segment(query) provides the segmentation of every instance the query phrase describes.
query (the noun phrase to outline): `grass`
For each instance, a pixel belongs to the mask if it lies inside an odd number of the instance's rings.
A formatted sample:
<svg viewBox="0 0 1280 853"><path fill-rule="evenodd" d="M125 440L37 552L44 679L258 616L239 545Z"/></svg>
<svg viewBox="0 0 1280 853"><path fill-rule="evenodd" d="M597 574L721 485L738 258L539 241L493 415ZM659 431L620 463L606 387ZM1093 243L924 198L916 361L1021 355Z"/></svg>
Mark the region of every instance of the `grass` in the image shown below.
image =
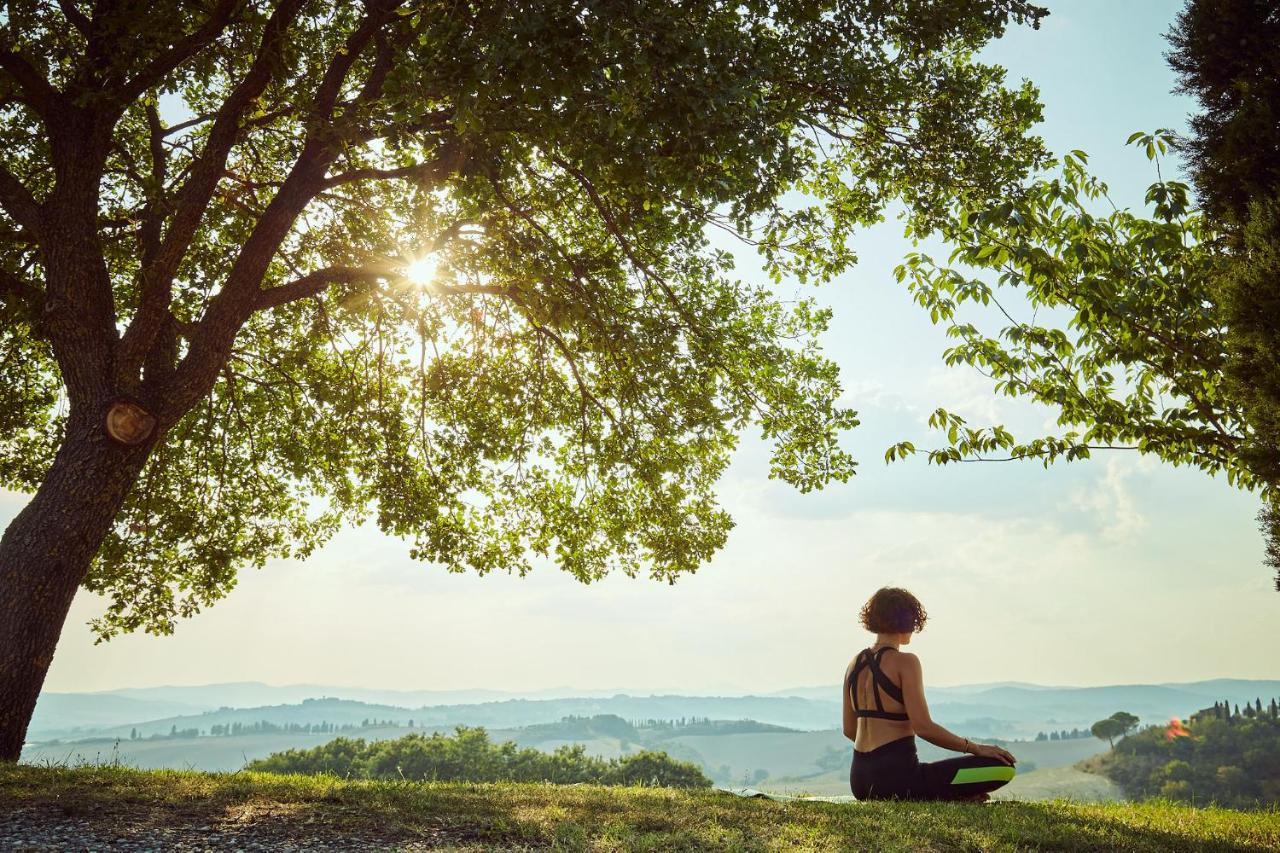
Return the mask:
<svg viewBox="0 0 1280 853"><path fill-rule="evenodd" d="M241 831L261 820L277 838L281 831L340 838L348 834L391 844L416 841L465 849L552 848L574 850L1131 850L1239 850L1280 849L1280 811L1246 812L1155 802L1136 804L1087 804L1064 801L1002 803L987 805L948 803L788 803L744 799L713 791L516 784L365 782L316 777L136 770L109 766L74 768L0 764L0 811L97 820L142 833L148 825L234 826Z"/></svg>

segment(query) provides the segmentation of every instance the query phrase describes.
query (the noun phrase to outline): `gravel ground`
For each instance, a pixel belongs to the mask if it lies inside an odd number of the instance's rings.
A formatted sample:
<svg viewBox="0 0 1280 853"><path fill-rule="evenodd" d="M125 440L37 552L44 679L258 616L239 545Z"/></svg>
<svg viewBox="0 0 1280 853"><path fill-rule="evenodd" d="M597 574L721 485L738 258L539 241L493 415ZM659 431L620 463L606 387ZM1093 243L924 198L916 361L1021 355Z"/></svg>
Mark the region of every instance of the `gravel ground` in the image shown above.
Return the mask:
<svg viewBox="0 0 1280 853"><path fill-rule="evenodd" d="M333 827L303 825L269 809L247 810L227 818L211 821L208 814L137 814L105 813L85 808L69 815L63 808L25 807L10 809L0 806L0 851L127 851L131 853L181 851L322 851L375 850L480 849L469 845L459 846L442 834L439 838L405 837L393 833L345 832Z"/></svg>

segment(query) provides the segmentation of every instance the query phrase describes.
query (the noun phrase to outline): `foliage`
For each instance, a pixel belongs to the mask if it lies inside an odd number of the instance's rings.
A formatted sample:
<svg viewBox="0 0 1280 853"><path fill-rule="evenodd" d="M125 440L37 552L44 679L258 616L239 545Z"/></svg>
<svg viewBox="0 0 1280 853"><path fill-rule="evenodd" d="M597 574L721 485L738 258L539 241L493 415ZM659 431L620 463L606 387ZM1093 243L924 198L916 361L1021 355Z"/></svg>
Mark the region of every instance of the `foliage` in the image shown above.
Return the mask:
<svg viewBox="0 0 1280 853"><path fill-rule="evenodd" d="M1121 786L1129 797L1160 797L1201 803L1212 802L1235 808L1273 808L1280 803L1280 718L1275 701L1264 707L1260 698L1255 706L1246 704L1246 711L1232 713L1225 703L1195 713L1185 725L1173 727L1153 726L1125 738L1097 761L1098 770Z"/></svg>
<svg viewBox="0 0 1280 853"><path fill-rule="evenodd" d="M401 0L161 3L146 6L14 4L0 29L0 332L0 486L36 491L69 424L96 424L102 400L126 394L157 414L160 436L84 584L111 599L100 636L141 628L158 633L228 593L238 567L312 552L342 524L373 517L383 531L410 540L414 556L457 570L525 572L544 559L588 582L614 570L672 581L710 558L732 526L713 492L741 430L753 425L774 445L771 473L805 491L852 476L855 462L838 442L858 420L842 405L836 368L815 345L830 316L805 299L784 303L767 284L736 280L730 254L711 245L707 231L724 228L759 249L774 280L826 281L856 261L845 239L899 198L922 223L944 216L944 200L998 196L1046 157L1028 130L1041 114L1033 87L1004 88L1002 69L973 61L974 52L1011 22L1037 24L1045 11L1022 0L810 3L444 3ZM407 274L431 266L437 273L415 284Z"/></svg>
<svg viewBox="0 0 1280 853"><path fill-rule="evenodd" d="M1111 715L1111 719L1115 720L1121 724L1123 734L1127 734L1136 729L1140 721L1137 716L1123 711L1119 711Z"/></svg>
<svg viewBox="0 0 1280 853"><path fill-rule="evenodd" d="M1169 62L1180 77L1180 91L1197 96L1202 111L1191 118L1191 136L1182 139L1166 129L1129 136L1157 163L1157 179L1146 195L1150 219L1113 208L1103 183L1085 173L1083 151L1064 155L1062 177L1039 179L1006 203L975 206L958 203L942 227L915 231L917 238L937 231L957 248L945 265L916 253L898 269L899 280L909 279L916 298L960 343L945 354L948 364L971 364L993 380L997 392L1033 400L1055 410L1061 431L1019 442L1002 424L971 428L961 416L939 409L929 424L947 431L947 443L928 453L934 463L993 458L1080 459L1099 449L1136 449L1177 465L1194 465L1261 494L1265 505L1258 519L1268 538L1265 561L1275 572L1280 591L1280 273L1280 68L1275 49L1280 16L1273 4L1244 0L1189 0L1170 36ZM1171 146L1186 155L1204 211L1191 207L1187 185L1161 177L1157 161ZM994 304L1009 324L990 337L955 312L963 302ZM916 452L910 441L889 448L889 461ZM969 275L974 270L998 276L997 287Z"/></svg>
<svg viewBox="0 0 1280 853"><path fill-rule="evenodd" d="M1280 126L1280 59L1274 47L1280 42L1280 14L1274 4L1257 0L1189 0L1167 37L1172 48L1166 57L1180 79L1179 92L1196 97L1201 112L1190 116L1191 135L1179 141L1178 149L1186 155L1200 202L1215 220L1239 224L1248 221L1252 202L1273 196L1280 187Z"/></svg>
<svg viewBox="0 0 1280 853"><path fill-rule="evenodd" d="M1280 591L1280 500L1273 490L1280 482L1280 311L1280 120L1280 64L1275 47L1280 36L1280 9L1255 0L1190 0L1170 35L1169 61L1179 75L1181 91L1195 95L1202 111L1191 118L1191 135L1178 145L1187 154L1195 184L1206 210L1217 218L1230 250L1230 262L1214 289L1225 325L1227 390L1239 404L1252 432L1239 450L1246 463L1273 491L1258 518L1267 537L1266 563L1276 570L1276 586Z"/></svg>
<svg viewBox="0 0 1280 853"><path fill-rule="evenodd" d="M854 807L816 802L780 802L741 798L703 789L351 781L329 776L286 776L249 772L222 774L101 768L65 769L0 764L0 808L15 813L73 814L88 826L100 819L118 826L192 822L193 826L228 826L293 839L321 834L336 847L348 847L367 832L386 833L383 848L417 843L458 848L610 849L666 851L749 851L796 849L816 851L913 851L974 850L1149 851L1153 853L1215 849L1259 850L1280 848L1280 813L1191 807L1169 802L1095 804L1066 801L1000 803L999 808L965 803L867 802Z"/></svg>
<svg viewBox="0 0 1280 853"><path fill-rule="evenodd" d="M973 459L1040 459L1045 464L1088 457L1098 449L1130 449L1153 454L1168 462L1224 473L1229 482L1252 488L1260 483L1236 452L1247 430L1236 404L1223 393L1224 345L1220 321L1206 296L1223 260L1214 243L1215 231L1190 204L1186 184L1159 179L1146 194L1154 216L1148 220L1111 204L1105 184L1085 172L1086 154L1078 151L1063 156L1061 175L1035 181L1009 201L975 207L957 206L941 233L955 248L944 264L923 253L912 253L896 271L917 299L958 343L944 353L948 365L967 364L992 379L996 392L1045 404L1058 412L1059 432L1019 442L1004 426L972 427L959 415L938 409L929 425L945 430L946 444L927 453L937 465ZM1004 326L991 335L960 315L963 307L993 306ZM1171 139L1168 131L1130 136L1156 163ZM914 445L904 442L889 449L889 460L914 453Z"/></svg>
<svg viewBox="0 0 1280 853"><path fill-rule="evenodd" d="M1114 746L1114 738L1123 737L1131 731L1138 725L1139 719L1135 716L1123 711L1119 711L1107 718L1096 722L1091 726L1090 731L1094 737L1108 741L1109 745Z"/></svg>
<svg viewBox="0 0 1280 853"><path fill-rule="evenodd" d="M616 759L607 760L587 755L582 744L562 746L550 754L531 748L519 748L514 742L492 743L483 728L458 726L455 736L412 734L396 739L370 743L357 739L339 738L309 750L287 750L250 763L248 769L272 773L332 774L346 778L377 779L403 779L423 781L592 783L610 785L654 785L670 787L708 787L711 783L696 765L671 759L663 752L642 751Z"/></svg>

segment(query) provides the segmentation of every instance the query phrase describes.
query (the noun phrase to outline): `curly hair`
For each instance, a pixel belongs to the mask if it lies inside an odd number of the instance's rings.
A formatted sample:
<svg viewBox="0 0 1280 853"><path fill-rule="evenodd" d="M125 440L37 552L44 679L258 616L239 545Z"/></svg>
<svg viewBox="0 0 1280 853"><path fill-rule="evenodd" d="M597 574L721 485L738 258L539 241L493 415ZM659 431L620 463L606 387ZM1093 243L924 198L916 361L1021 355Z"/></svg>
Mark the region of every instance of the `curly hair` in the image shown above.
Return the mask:
<svg viewBox="0 0 1280 853"><path fill-rule="evenodd" d="M886 587L878 590L864 605L860 612L861 622L868 631L874 633L903 633L922 630L927 622L927 613L917 598L905 589L893 587Z"/></svg>

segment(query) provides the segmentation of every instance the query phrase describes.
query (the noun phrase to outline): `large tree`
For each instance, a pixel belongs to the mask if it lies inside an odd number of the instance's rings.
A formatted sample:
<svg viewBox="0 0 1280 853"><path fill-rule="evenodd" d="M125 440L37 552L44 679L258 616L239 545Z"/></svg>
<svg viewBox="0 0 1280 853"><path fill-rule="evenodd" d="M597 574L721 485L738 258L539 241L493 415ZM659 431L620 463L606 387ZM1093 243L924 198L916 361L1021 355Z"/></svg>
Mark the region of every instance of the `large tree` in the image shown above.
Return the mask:
<svg viewBox="0 0 1280 853"><path fill-rule="evenodd" d="M1201 111L1191 119L1191 133L1177 141L1186 155L1200 201L1221 232L1231 259L1215 283L1214 298L1221 308L1227 354L1225 370L1229 394L1237 401L1250 430L1240 455L1269 488L1268 500L1260 518L1268 538L1267 561L1275 570L1280 591L1280 7L1266 0L1190 0L1168 37L1173 48L1167 58L1179 75L1181 91L1196 96Z"/></svg>
<svg viewBox="0 0 1280 853"><path fill-rule="evenodd" d="M721 228L757 246L773 279L826 280L854 261L844 238L897 197L922 221L942 216L944 198L998 194L1044 156L1028 129L1040 114L1032 87L1004 89L1003 70L975 63L973 52L1012 21L1036 23L1044 11L1020 0L527 3L278 1L13 2L0 24L0 347L0 483L33 496L0 539L0 758L14 760L77 586L108 597L100 635L139 628L159 632L230 590L238 567L310 552L340 525L373 516L383 531L412 540L412 554L454 569L526 571L539 556L588 581L614 569L670 580L708 560L731 528L712 491L742 428L755 423L774 446L772 474L805 490L850 477L855 463L837 444L855 414L840 405L836 368L814 348L828 315L806 301L780 302L766 283L740 281L707 235Z"/></svg>

